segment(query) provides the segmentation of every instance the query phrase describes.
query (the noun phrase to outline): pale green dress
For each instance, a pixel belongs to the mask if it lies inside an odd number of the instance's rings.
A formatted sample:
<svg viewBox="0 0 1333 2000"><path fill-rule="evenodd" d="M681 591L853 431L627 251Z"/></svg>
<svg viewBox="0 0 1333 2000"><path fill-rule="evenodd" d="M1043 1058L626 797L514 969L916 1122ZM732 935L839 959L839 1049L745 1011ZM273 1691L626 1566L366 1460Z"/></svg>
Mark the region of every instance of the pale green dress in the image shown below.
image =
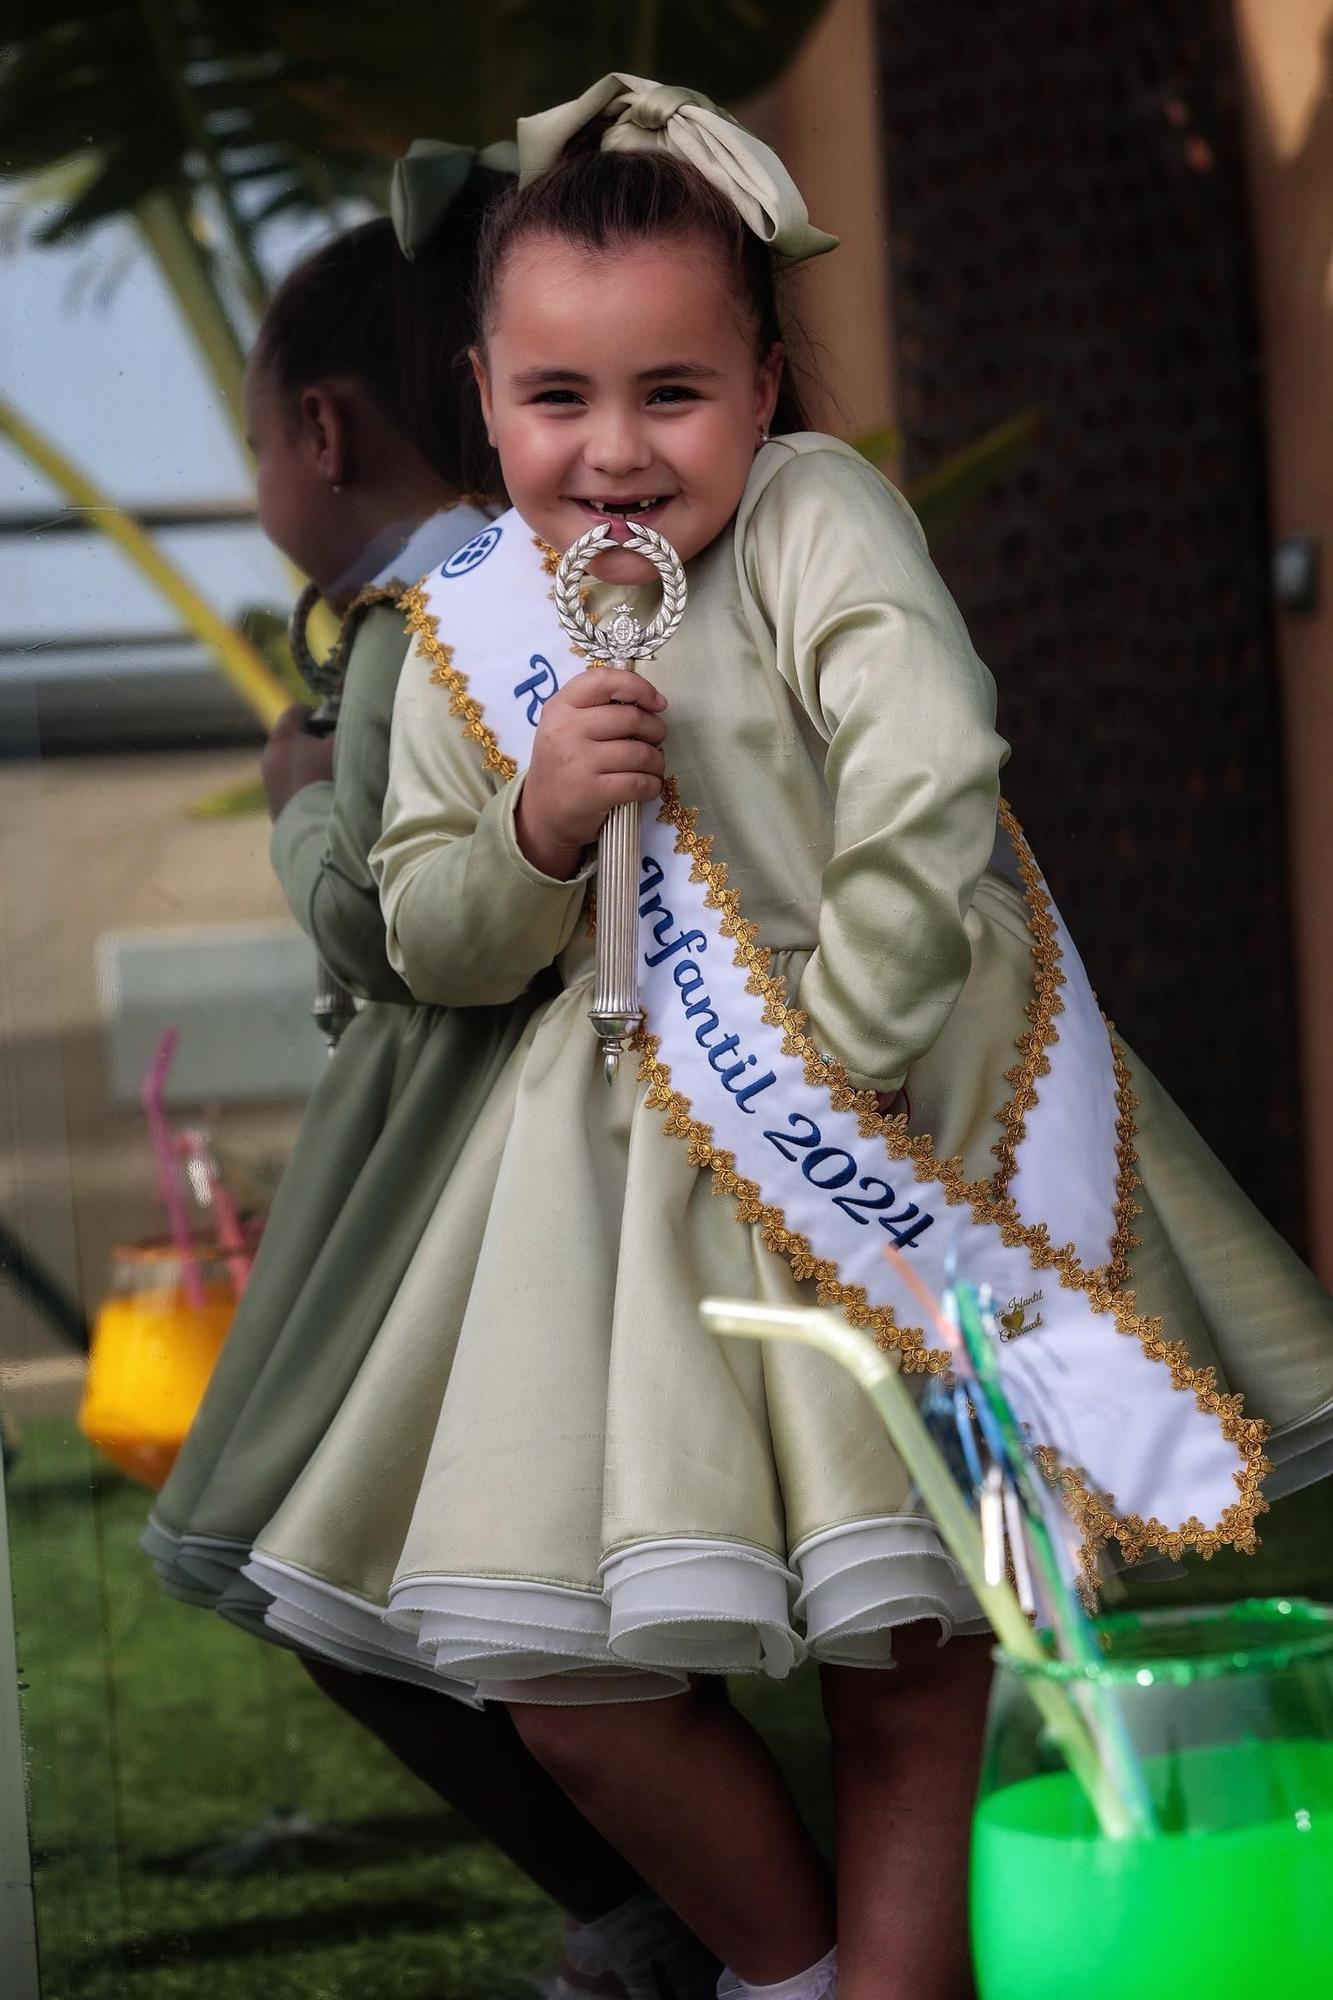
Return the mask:
<svg viewBox="0 0 1333 2000"><path fill-rule="evenodd" d="M433 1672L503 1699L616 1699L670 1692L692 1671L786 1671L807 1651L834 1663L888 1664L894 1624L933 1616L944 1631L977 1629L977 1610L920 1509L896 1454L852 1380L808 1349L715 1340L697 1318L703 1294L796 1301L809 1295L665 1130L630 1062L608 1090L587 1018L592 959L586 877L554 882L527 863L514 836L515 782L488 772L418 643L398 686L383 837L376 851L393 962L423 1001L465 1009L514 1006L553 962L563 989L534 1008L459 1139L456 1162L382 1329L303 1474L260 1536L251 1576L276 1598L271 1615L293 1637L400 1672ZM731 531L689 563L690 609L651 672L669 699L667 761L822 1047L862 1086L892 1093L908 1079L914 1125L984 1175L1033 977L1022 898L990 867L1004 745L994 728L994 691L902 501L847 447L809 435L761 450ZM1327 1471L1333 1434L1333 1306L1131 1056L1139 1099L1143 1215L1132 1269L1139 1302L1280 1430L1272 1453L1293 1483Z"/></svg>
<svg viewBox="0 0 1333 2000"><path fill-rule="evenodd" d="M362 1000L310 1102L265 1230L254 1271L194 1424L153 1510L144 1543L170 1593L261 1628L265 1600L239 1574L258 1532L278 1506L338 1408L387 1312L467 1131L521 1030L524 1006L453 1013L417 1001L386 959L384 924L367 856L380 830L393 697L407 647L402 613L388 603L356 612L334 749L334 779L305 787L289 801L273 828L272 861L294 913L338 978ZM444 554L485 519L467 508L442 544Z"/></svg>

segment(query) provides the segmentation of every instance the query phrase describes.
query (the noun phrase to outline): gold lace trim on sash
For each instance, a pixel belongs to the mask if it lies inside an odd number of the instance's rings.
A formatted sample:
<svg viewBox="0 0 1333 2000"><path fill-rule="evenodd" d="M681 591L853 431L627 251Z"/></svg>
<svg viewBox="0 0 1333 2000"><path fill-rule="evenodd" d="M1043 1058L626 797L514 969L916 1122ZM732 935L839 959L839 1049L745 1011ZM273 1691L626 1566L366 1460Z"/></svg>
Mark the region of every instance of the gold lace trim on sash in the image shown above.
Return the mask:
<svg viewBox="0 0 1333 2000"><path fill-rule="evenodd" d="M439 638L437 617L430 612L423 587L419 584L402 594L401 607L407 614L407 630L416 636L432 664L430 682L445 687L450 693L450 713L462 720L465 736L477 742L481 749L485 769L495 771L504 783L517 776L518 767L515 760L501 751L493 730L485 721L482 706L469 692L466 676L454 663L454 648Z"/></svg>
<svg viewBox="0 0 1333 2000"><path fill-rule="evenodd" d="M994 1224L1007 1247L1023 1246L1035 1271L1054 1270L1062 1287L1084 1292L1094 1313L1111 1314L1119 1332L1137 1338L1147 1359L1167 1366L1174 1388L1192 1392L1201 1413L1214 1416L1241 1459L1237 1499L1211 1529L1194 1515L1178 1527L1116 1510L1114 1496L1094 1491L1083 1468L1065 1466L1051 1447L1038 1448L1036 1457L1083 1533L1081 1560L1085 1591L1095 1594L1098 1552L1115 1537L1130 1565L1154 1552L1178 1559L1192 1548L1206 1558L1228 1545L1248 1554L1257 1546L1256 1519L1269 1507L1259 1488L1272 1467L1263 1450L1271 1427L1245 1415L1242 1396L1220 1392L1213 1367L1194 1368L1184 1342L1166 1340L1161 1317L1138 1314L1128 1281L1139 1175L1130 1070L1108 1021L1117 1090L1117 1189L1114 1238L1106 1265L1085 1270L1073 1245L1055 1246L1045 1223L1025 1224L1009 1191L1028 1113L1038 1100L1038 1079L1049 1072L1064 977L1050 899L1017 819L1002 799L998 817L1014 846L1024 884L1034 963L1034 995L1026 1006L1031 1028L1018 1044L1022 1060L1005 1075L1013 1093L996 1117L1002 1128L996 1175L969 1183L959 1156L940 1159L929 1134L911 1135L905 1114L881 1114L874 1092L854 1088L841 1064L820 1052L805 1032L807 1015L789 1004L786 986L728 884L726 863L712 860L713 836L698 834L698 809L683 806L673 779L664 780L659 820L676 828L676 851L691 858L691 878L706 885L705 904L721 911L720 930L735 941L735 964L747 970L747 990L764 1001L764 1020L782 1030L784 1053L801 1061L808 1084L827 1093L834 1110L855 1112L863 1137L882 1140L894 1161L909 1161L918 1181L938 1180L950 1205L968 1204L976 1224ZM843 1283L832 1260L817 1258L804 1234L789 1228L780 1205L763 1203L758 1184L736 1173L734 1154L714 1144L712 1131L675 1087L656 1038L645 1030L634 1039L649 1107L663 1111L666 1134L684 1140L691 1165L710 1171L715 1192L733 1199L738 1220L758 1227L765 1245L786 1260L797 1280L814 1280L818 1301L842 1308L850 1324L870 1330L881 1348L897 1351L906 1372L946 1373L948 1351L928 1346L922 1328L900 1326L891 1307L871 1306L862 1287ZM409 625L432 663L431 681L449 690L451 711L481 748L484 765L508 781L518 767L500 748L418 585L402 597Z"/></svg>
<svg viewBox="0 0 1333 2000"><path fill-rule="evenodd" d="M1023 1059L1003 1075L1013 1094L995 1116L1003 1131L992 1151L1000 1165L990 1180L975 1184L997 1202L1005 1200L1017 1167L1017 1150L1026 1134L1026 1116L1039 1099L1037 1080L1051 1071L1047 1051L1059 1038L1054 1019L1064 1008L1059 989L1065 985L1052 900L1019 822L1006 801L1001 798L997 818L1013 847L1023 885L1034 970L1034 993L1025 1010L1032 1026L1017 1044ZM1110 1021L1103 1016L1111 1044L1116 1086L1117 1175L1113 1233L1109 1259L1092 1274L1115 1290L1129 1282L1130 1251L1139 1244L1131 1225L1142 1211L1133 1194L1139 1185L1134 1094L1127 1065Z"/></svg>
<svg viewBox="0 0 1333 2000"><path fill-rule="evenodd" d="M711 860L712 838L697 832L698 811L682 806L673 781L665 782L659 818L676 827L676 850L692 860L692 879L706 884L705 903L721 911L720 929L736 941L735 963L748 969L747 989L764 1000L764 1020L782 1029L784 1053L801 1060L808 1083L827 1092L834 1109L855 1112L864 1137L882 1138L892 1159L910 1161L918 1181L939 1180L949 1204L969 1204L974 1222L995 1224L1005 1245L1025 1247L1035 1270L1055 1269L1062 1287L1084 1291L1092 1311L1111 1314L1119 1331L1137 1337L1147 1358L1167 1366L1174 1387L1193 1392L1200 1412L1215 1416L1243 1462L1236 1476L1239 1496L1212 1530L1194 1516L1175 1529L1153 1518L1117 1514L1113 1496L1094 1492L1082 1468L1064 1467L1049 1447L1038 1456L1083 1532L1083 1581L1093 1588L1098 1551L1113 1534L1131 1563L1156 1550L1178 1559L1191 1546L1207 1557L1226 1544L1250 1553L1256 1545L1255 1520L1267 1507L1259 1486L1272 1466L1262 1452L1270 1427L1243 1415L1243 1398L1219 1392L1213 1367L1193 1368L1184 1342L1166 1340L1160 1318L1138 1314L1133 1293L1111 1279L1115 1263L1085 1271L1072 1245L1055 1246L1044 1223L1024 1224L1002 1175L968 1183L959 1158L939 1159L929 1135L910 1135L904 1114L882 1115L873 1092L855 1089L842 1066L820 1052L805 1032L806 1015L788 1004L786 987L726 880L726 863ZM654 1037L643 1034L641 1076L650 1085L650 1102L666 1111L666 1130L686 1140L692 1161L711 1170L716 1192L732 1195L740 1219L758 1223L768 1246L785 1256L797 1278L814 1278L820 1302L841 1305L851 1323L871 1328L879 1345L899 1351L906 1371L942 1372L948 1353L927 1347L922 1329L900 1327L890 1309L870 1306L861 1287L843 1285L831 1261L816 1259L806 1238L787 1229L781 1210L761 1203L758 1187L735 1173L734 1155L713 1145L711 1128L694 1118L688 1100L674 1089ZM1047 1072L1062 976L1050 905L1020 828L1007 804L1001 804L1002 820L1028 866L1029 908L1046 919L1033 925L1038 988L1028 1008L1033 1030L1021 1045L1023 1060L1009 1078L1025 1096L1019 1118L1002 1117L1008 1147L1016 1148L1023 1131L1022 1114L1036 1102L1036 1077ZM1138 1184L1129 1072L1118 1043L1111 1037L1119 1099L1119 1258L1127 1254L1133 1187Z"/></svg>

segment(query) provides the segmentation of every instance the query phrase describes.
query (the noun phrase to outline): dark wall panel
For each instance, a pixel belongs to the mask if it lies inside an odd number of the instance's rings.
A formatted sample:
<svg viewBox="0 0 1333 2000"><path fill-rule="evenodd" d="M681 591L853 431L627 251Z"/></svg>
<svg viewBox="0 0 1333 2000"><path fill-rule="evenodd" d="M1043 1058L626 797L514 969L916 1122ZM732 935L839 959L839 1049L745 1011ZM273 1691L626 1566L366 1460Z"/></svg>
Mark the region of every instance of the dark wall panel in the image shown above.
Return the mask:
<svg viewBox="0 0 1333 2000"><path fill-rule="evenodd" d="M1023 467L940 542L935 554L1000 685L1001 724L1016 749L1008 786L1109 1013L1274 1220L1299 1241L1303 1215L1278 709L1270 637L1254 315L1229 7L1214 0L1009 0L1004 5L877 0L901 415L915 472L1023 407L1041 411L1041 433Z"/></svg>

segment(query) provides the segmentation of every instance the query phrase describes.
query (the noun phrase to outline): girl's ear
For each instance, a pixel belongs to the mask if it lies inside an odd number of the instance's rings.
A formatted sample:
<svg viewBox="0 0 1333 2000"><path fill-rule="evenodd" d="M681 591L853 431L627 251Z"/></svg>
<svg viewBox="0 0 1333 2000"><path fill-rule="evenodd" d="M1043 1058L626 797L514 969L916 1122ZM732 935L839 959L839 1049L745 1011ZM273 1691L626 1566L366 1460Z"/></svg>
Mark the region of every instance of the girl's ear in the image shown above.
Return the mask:
<svg viewBox="0 0 1333 2000"><path fill-rule="evenodd" d="M483 352L478 346L471 346L468 351L469 360L478 391L488 442L493 449L496 445L492 401L489 376Z"/></svg>
<svg viewBox="0 0 1333 2000"><path fill-rule="evenodd" d="M298 405L301 436L315 471L332 488L340 488L348 477L349 465L350 426L346 409L328 386L316 384L302 390Z"/></svg>
<svg viewBox="0 0 1333 2000"><path fill-rule="evenodd" d="M777 402L785 359L785 348L781 342L774 342L759 365L756 387L756 409L757 429L761 438L767 435Z"/></svg>

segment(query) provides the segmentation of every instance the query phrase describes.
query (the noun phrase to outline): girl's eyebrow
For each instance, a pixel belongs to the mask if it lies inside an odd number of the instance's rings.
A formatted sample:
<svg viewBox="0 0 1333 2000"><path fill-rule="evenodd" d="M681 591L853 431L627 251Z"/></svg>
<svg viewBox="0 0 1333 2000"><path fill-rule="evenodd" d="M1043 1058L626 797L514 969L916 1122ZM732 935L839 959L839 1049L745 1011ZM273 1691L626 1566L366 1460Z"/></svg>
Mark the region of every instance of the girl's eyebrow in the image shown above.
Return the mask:
<svg viewBox="0 0 1333 2000"><path fill-rule="evenodd" d="M698 380L717 379L721 371L710 365L700 361L685 360L666 364L642 371L636 379L642 382L684 378Z"/></svg>
<svg viewBox="0 0 1333 2000"><path fill-rule="evenodd" d="M593 377L573 369L539 367L516 372L509 378L513 387L522 389L556 385L590 386ZM684 379L697 380L713 380L718 378L721 371L704 362L688 360L661 364L639 372L634 379L642 383Z"/></svg>
<svg viewBox="0 0 1333 2000"><path fill-rule="evenodd" d="M510 379L513 386L519 388L539 387L555 384L575 384L586 387L592 378L573 369L553 368L533 368L514 373Z"/></svg>

